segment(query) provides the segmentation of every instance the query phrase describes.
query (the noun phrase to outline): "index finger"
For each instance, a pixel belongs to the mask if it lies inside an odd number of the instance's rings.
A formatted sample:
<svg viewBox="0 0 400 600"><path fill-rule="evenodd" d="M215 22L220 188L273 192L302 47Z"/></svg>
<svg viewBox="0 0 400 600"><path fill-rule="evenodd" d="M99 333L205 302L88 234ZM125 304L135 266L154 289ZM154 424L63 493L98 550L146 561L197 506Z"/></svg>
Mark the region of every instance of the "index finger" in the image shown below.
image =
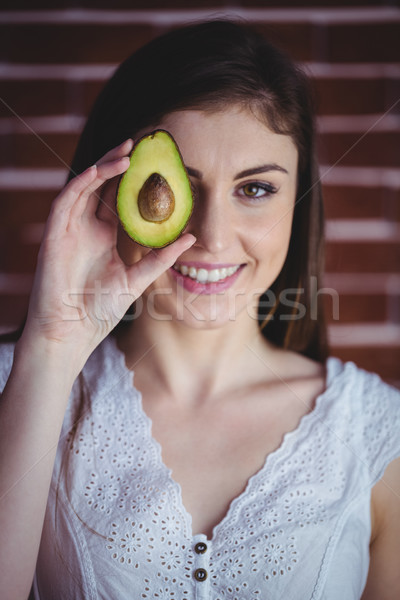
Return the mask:
<svg viewBox="0 0 400 600"><path fill-rule="evenodd" d="M131 151L134 144L133 139L129 138L123 142L118 146L112 149L99 159L96 164L99 166L105 163L127 156Z"/></svg>

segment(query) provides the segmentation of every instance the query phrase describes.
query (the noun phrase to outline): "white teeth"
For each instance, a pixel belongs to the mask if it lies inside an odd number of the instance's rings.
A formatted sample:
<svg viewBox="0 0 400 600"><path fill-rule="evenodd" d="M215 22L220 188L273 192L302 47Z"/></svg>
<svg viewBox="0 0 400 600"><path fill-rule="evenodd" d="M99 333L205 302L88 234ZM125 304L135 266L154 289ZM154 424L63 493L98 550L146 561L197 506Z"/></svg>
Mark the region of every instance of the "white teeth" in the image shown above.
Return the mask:
<svg viewBox="0 0 400 600"><path fill-rule="evenodd" d="M208 271L205 269L203 268L199 268L197 272L197 278L196 276L197 281L201 282L202 283L206 283L208 279Z"/></svg>
<svg viewBox="0 0 400 600"><path fill-rule="evenodd" d="M216 282L219 280L220 276L220 274L219 269L214 269L208 272L208 281L211 282Z"/></svg>
<svg viewBox="0 0 400 600"><path fill-rule="evenodd" d="M190 268L186 265L175 265L174 268L182 274L187 275L191 278L201 283L208 283L221 281L227 277L232 275L238 270L240 265L224 268L208 270L201 268L198 269L192 266Z"/></svg>

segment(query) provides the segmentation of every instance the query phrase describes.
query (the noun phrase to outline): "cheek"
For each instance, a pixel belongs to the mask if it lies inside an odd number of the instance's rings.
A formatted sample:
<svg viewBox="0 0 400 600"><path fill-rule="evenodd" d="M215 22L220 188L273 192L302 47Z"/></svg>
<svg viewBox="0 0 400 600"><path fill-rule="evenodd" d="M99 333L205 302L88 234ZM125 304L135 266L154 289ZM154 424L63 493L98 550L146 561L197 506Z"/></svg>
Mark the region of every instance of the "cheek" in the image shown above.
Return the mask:
<svg viewBox="0 0 400 600"><path fill-rule="evenodd" d="M258 257L264 260L268 257L270 257L286 255L290 241L292 226L292 210L285 213L278 214L267 219L259 219L251 229L251 242L248 248L253 248Z"/></svg>
<svg viewBox="0 0 400 600"><path fill-rule="evenodd" d="M284 265L288 251L291 235L291 219L288 217L284 217L279 222L275 221L269 223L268 226L257 226L254 231L252 238L253 245L248 247L248 253L254 260L257 273L257 288L269 287L280 273Z"/></svg>

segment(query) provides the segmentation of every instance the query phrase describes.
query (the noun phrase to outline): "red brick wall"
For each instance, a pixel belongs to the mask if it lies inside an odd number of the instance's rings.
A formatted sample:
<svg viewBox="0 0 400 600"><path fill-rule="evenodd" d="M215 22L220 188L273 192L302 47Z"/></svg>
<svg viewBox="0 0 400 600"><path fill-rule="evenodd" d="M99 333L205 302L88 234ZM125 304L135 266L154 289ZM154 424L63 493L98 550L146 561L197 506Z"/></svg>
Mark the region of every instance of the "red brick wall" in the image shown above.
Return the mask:
<svg viewBox="0 0 400 600"><path fill-rule="evenodd" d="M308 0L306 9L294 0L267 2L263 0L211 1L113 0L92 2L28 2L3 1L0 13L0 236L0 331L10 329L18 323L25 311L43 225L52 200L62 185L83 123L95 96L117 64L146 40L180 23L215 15L241 16L263 29L309 71L315 83L319 99L318 113L320 154L327 216L327 261L325 285L339 292L339 319L332 318L332 303L327 293L333 353L375 371L398 385L400 381L400 57L400 8L373 1Z"/></svg>

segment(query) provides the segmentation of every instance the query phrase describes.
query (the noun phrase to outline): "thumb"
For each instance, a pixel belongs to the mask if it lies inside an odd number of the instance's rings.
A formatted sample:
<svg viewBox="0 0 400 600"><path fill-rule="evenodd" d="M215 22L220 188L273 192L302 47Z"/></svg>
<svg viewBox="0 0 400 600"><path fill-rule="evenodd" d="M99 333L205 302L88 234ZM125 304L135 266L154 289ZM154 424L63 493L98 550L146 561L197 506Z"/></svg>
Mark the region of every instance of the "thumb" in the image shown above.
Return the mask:
<svg viewBox="0 0 400 600"><path fill-rule="evenodd" d="M135 295L140 294L163 273L175 263L178 257L195 243L196 239L192 234L187 233L183 235L170 245L160 249L153 249L140 260L129 268L127 273L128 279L128 285L135 290Z"/></svg>

